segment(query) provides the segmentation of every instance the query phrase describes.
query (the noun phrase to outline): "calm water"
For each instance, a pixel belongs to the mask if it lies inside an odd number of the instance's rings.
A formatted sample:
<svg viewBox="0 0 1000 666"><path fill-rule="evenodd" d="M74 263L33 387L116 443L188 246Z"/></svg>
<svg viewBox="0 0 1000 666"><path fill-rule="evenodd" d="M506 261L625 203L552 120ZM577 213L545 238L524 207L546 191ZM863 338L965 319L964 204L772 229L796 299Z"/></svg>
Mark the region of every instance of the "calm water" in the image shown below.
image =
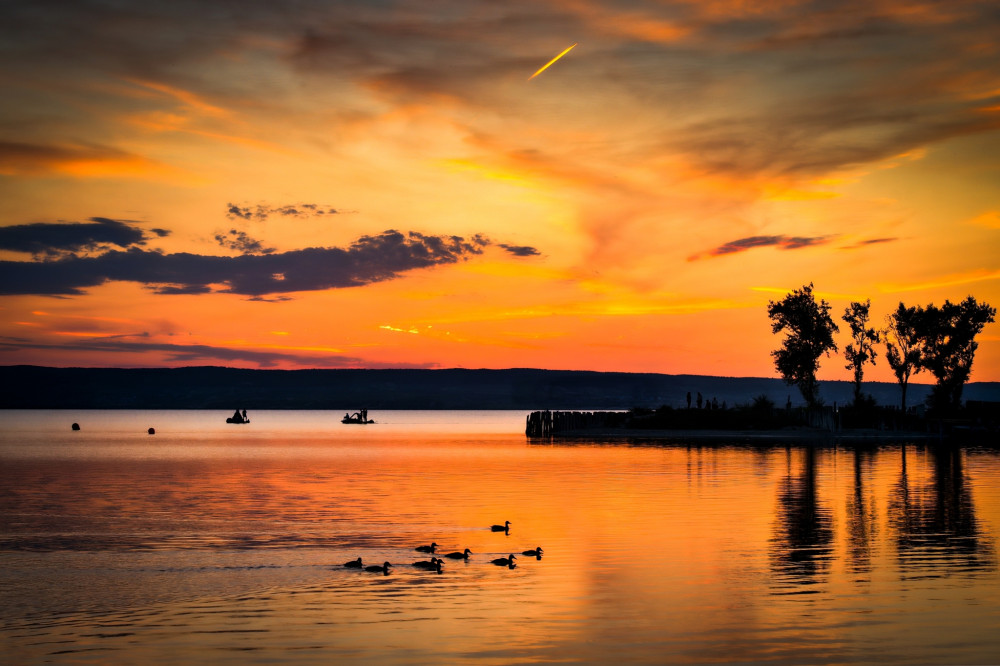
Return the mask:
<svg viewBox="0 0 1000 666"><path fill-rule="evenodd" d="M853 662L1000 663L1000 578L996 545L1000 527L1000 451L916 444L822 447L576 442L569 444L531 444L522 436L525 412L374 412L375 426L343 426L338 412L256 412L250 425L232 426L216 412L7 412L0 412L0 645L7 663L477 663ZM436 541L444 552L471 548L470 562L448 561L441 575L413 569L414 547ZM388 576L344 569L341 563L360 556L369 564L394 563ZM491 565L489 560L541 545L544 558L520 557L515 569ZM512 521L510 534L491 532L491 523Z"/></svg>

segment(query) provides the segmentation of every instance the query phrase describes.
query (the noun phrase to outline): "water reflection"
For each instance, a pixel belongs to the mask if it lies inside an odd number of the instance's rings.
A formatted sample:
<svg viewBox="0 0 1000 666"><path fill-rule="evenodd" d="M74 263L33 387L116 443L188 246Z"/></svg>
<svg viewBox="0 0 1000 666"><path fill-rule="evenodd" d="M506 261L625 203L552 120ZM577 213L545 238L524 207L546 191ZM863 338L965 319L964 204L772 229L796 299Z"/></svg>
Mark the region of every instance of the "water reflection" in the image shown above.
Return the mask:
<svg viewBox="0 0 1000 666"><path fill-rule="evenodd" d="M888 503L889 528L892 533L902 577L939 577L958 571L995 570L997 565L993 540L980 531L968 478L963 465L964 452L961 448L943 445L916 450L930 460L930 474L925 478L911 479L906 448L901 448L899 477Z"/></svg>
<svg viewBox="0 0 1000 666"><path fill-rule="evenodd" d="M818 452L813 446L795 451L787 449L787 474L779 481L773 535L770 541L770 559L776 585L786 593L801 593L817 591L800 587L825 582L832 550L833 534L831 510L819 500L816 469Z"/></svg>
<svg viewBox="0 0 1000 666"><path fill-rule="evenodd" d="M874 449L857 447L853 452L853 491L846 502L847 532L848 545L846 556L848 566L851 572L857 575L870 573L872 566L872 546L877 534L878 525L875 505L874 492L867 480L873 476L875 453Z"/></svg>

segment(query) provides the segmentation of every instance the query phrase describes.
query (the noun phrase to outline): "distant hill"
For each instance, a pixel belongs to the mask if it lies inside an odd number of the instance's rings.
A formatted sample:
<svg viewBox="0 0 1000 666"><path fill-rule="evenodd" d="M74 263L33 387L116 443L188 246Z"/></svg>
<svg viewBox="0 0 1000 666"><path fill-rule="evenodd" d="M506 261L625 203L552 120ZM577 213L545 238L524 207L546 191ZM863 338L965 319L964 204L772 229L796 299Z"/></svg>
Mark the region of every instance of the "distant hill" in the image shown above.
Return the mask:
<svg viewBox="0 0 1000 666"><path fill-rule="evenodd" d="M27 408L50 409L298 409L346 410L369 409L552 409L565 410L626 409L634 407L683 406L687 392L733 406L765 393L777 404L784 405L789 395L794 405L802 404L798 391L778 379L527 369L483 370L452 369L432 370L392 369L368 370L255 370L215 367L136 369L96 368L59 368L32 366L0 366L0 409ZM820 382L821 398L828 404L850 402L853 393L850 382ZM899 389L895 383L866 383L864 389L881 404L899 404ZM974 383L965 386L964 399L1000 401L1000 383ZM908 404L919 404L929 393L930 385L913 383L908 390Z"/></svg>

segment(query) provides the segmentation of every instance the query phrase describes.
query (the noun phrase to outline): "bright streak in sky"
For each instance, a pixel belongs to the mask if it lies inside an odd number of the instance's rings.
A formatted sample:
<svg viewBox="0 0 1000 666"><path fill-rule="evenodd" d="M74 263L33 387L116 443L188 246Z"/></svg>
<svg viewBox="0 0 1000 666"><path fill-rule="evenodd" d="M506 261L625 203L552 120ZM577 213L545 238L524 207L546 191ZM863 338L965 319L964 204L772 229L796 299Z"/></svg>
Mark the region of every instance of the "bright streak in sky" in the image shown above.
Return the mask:
<svg viewBox="0 0 1000 666"><path fill-rule="evenodd" d="M529 76L529 81L536 77L565 55L577 45L576 42L562 51L534 73L530 78Z"/></svg>

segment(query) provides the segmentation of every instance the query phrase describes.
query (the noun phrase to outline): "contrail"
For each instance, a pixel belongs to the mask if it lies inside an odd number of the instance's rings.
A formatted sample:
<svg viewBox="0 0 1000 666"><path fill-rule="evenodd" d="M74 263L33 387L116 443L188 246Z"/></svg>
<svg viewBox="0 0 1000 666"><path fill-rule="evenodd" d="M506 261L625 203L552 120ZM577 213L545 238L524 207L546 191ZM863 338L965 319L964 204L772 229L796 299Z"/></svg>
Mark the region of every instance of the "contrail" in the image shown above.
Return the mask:
<svg viewBox="0 0 1000 666"><path fill-rule="evenodd" d="M565 55L577 45L577 43L575 43L565 49L553 58L547 63L535 72L528 80L532 80Z"/></svg>

